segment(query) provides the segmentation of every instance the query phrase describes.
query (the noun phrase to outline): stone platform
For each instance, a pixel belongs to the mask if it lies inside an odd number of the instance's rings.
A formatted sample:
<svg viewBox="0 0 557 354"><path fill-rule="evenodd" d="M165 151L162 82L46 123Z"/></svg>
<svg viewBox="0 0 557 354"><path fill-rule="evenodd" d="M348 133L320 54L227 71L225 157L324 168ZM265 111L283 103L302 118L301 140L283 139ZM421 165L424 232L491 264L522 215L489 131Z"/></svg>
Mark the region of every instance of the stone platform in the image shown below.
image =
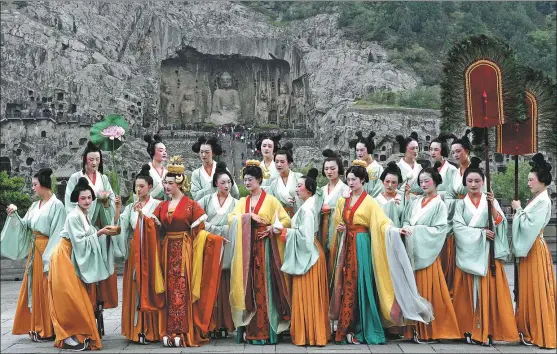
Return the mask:
<svg viewBox="0 0 557 354"><path fill-rule="evenodd" d="M213 340L208 344L198 348L165 348L159 343L155 343L145 346L129 342L121 334L121 301L120 306L114 309L106 310L104 315L106 334L103 338L103 352L112 353L195 353L199 352L210 353L333 353L341 352L350 353L510 353L530 353L535 352L554 353L554 350L545 350L535 347L527 347L519 344L497 343L492 347L484 347L476 345L468 345L461 341L447 341L437 344L417 344L404 340L392 340L383 345L336 345L331 343L325 347L298 347L288 343L280 343L276 345L260 346L237 344L233 338ZM34 343L26 336L20 335L16 336L11 334L16 306L21 285L21 281L3 281L1 285L1 334L0 349L2 353L53 353L66 352L53 347L53 342L41 343ZM512 265L505 266L511 292L514 286ZM118 277L119 295L122 291L122 277Z"/></svg>

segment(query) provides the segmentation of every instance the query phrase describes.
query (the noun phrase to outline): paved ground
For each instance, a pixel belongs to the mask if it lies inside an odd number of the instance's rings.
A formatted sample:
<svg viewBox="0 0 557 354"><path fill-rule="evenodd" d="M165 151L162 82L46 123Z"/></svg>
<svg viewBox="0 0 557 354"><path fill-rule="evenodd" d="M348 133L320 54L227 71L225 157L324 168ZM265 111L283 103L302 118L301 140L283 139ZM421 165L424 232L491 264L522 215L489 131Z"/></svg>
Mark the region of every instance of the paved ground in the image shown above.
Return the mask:
<svg viewBox="0 0 557 354"><path fill-rule="evenodd" d="M164 348L160 342L146 346L130 343L120 335L120 322L121 307L105 311L105 326L106 334L103 340L103 352L118 353L181 353L189 352L238 353L318 353L335 352L358 353L464 353L516 353L533 352L554 353L555 351L540 349L536 347L527 347L515 344L497 344L492 347L483 347L455 341L429 345L420 345L401 340L391 341L384 345L341 345L330 344L325 348L309 347L297 347L288 343L281 343L277 345L259 346L237 344L231 339L214 340L201 348ZM1 282L1 339L0 348L2 353L27 353L31 352L48 353L61 352L50 343L32 343L27 336L16 336L11 334L13 320L21 282ZM512 290L513 285L512 266L508 265L506 269L509 282ZM119 282L121 295L121 276Z"/></svg>

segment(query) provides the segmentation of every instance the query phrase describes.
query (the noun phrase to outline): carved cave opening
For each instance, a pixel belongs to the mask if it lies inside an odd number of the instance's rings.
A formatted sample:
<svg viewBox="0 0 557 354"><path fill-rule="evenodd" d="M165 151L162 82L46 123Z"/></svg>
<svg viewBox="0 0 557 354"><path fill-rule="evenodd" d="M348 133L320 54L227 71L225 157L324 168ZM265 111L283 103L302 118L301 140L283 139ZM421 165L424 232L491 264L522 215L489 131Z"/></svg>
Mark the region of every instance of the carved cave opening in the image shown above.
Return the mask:
<svg viewBox="0 0 557 354"><path fill-rule="evenodd" d="M307 81L299 78L293 82L290 76L290 66L287 61L274 59L268 60L238 55L227 56L202 54L189 46L177 53L177 57L164 60L161 65L159 111L160 115L160 123L164 129L181 129L204 123L212 123L218 125L237 123L258 126L270 124L291 128L296 123L305 121L305 105L307 101Z"/></svg>

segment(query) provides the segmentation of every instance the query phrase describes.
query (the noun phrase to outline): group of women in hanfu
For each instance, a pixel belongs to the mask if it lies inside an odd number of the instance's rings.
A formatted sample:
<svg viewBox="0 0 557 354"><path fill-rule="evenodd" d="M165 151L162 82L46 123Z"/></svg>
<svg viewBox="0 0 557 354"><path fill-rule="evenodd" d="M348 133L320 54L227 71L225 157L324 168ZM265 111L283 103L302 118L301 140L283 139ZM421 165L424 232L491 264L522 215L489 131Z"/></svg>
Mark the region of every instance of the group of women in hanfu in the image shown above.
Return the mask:
<svg viewBox="0 0 557 354"><path fill-rule="evenodd" d="M152 159L135 176L132 201L125 207L104 174L102 152L90 142L83 153L82 168L68 180L64 204L52 194L51 169L42 169L33 176L33 190L38 198L22 218L13 204L7 208L8 218L1 232L1 255L15 260L28 259L14 321L13 334L28 334L34 342L54 340L57 347L70 350L102 349L103 309L118 307L115 264L124 263L121 334L131 341L143 344L160 341L165 347L195 347L236 332L237 341L258 345L290 341L296 345L324 346L331 341L340 344L382 344L388 339L406 338L417 343L431 343L441 340L462 340L472 344L490 345L495 341L515 342L547 348L556 348L556 282L551 256L542 234L552 211L547 189L552 180L551 167L540 153L533 157L527 183L533 197L525 207L513 200L512 241L507 238L507 220L496 199L487 189L479 158L471 157L472 146L467 133L461 138L443 133L428 144L433 167L423 168L417 161L418 135L396 136L402 158L382 166L373 158L375 133L357 133L350 145L357 157L346 170L339 155L327 148L321 170L311 168L305 175L293 171L292 143L280 144L280 136L261 136L256 144L264 160L248 160L240 173L247 195L239 199L239 189L225 164L214 159L223 152L217 139L200 137L192 148L203 164L187 178L180 156L167 160L166 148L158 135L146 136L147 150ZM514 307L503 265L512 253L519 261L518 303ZM320 188L316 180L320 172L329 182ZM457 164L448 161L449 152Z"/></svg>

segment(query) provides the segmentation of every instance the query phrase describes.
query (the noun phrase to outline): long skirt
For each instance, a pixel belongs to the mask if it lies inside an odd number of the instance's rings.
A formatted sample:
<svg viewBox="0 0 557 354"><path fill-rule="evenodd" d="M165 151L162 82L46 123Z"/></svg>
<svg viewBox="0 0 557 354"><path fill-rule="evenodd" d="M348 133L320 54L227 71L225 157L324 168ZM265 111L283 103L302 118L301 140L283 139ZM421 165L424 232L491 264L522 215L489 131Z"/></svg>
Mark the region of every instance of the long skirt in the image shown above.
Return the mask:
<svg viewBox="0 0 557 354"><path fill-rule="evenodd" d="M492 335L492 340L497 341L515 342L519 340L511 296L504 268L503 262L495 260L496 273L494 276L489 269L486 276L480 277L476 309L474 312L474 275L464 272L458 266L455 273L454 299L453 303L460 331L464 333L471 333L473 340L484 343L488 342L488 336Z"/></svg>
<svg viewBox="0 0 557 354"><path fill-rule="evenodd" d="M30 249L26 270L31 259L31 252L34 252L32 268L32 285L31 283L32 299L31 308L29 308L28 300L29 296L28 291L28 274L25 272L21 286L19 298L16 309L12 334L27 334L31 331L36 331L41 338L46 338L54 336L54 330L50 316L50 310L48 300L48 279L43 270L42 255L48 243L48 237L35 235L35 249Z"/></svg>
<svg viewBox="0 0 557 354"><path fill-rule="evenodd" d="M79 342L83 343L86 338L90 338L90 350L97 350L102 348L102 344L97 330L95 318L89 297L85 285L82 280L78 277L71 259L72 247L70 240L63 237L54 251L50 263L50 271L48 280L49 284L49 290L50 314L53 322L54 330L56 337L55 346L62 348L64 339L72 336L76 336Z"/></svg>
<svg viewBox="0 0 557 354"><path fill-rule="evenodd" d="M206 333L202 333L194 323L194 314L192 296L193 249L192 241L189 236L184 237L180 236L169 236L168 233L163 245L163 255L166 259L164 266L165 270L166 294L166 306L159 313L159 331L161 339L164 335L173 336L181 336L184 346L197 347L210 341ZM185 264L185 270L182 275L182 265ZM183 257L186 257L183 263Z"/></svg>
<svg viewBox="0 0 557 354"><path fill-rule="evenodd" d="M455 241L454 234L449 234L451 235L447 235L446 239L440 254L441 265L443 273L451 298L453 297L454 293L454 277L456 266L456 246Z"/></svg>
<svg viewBox="0 0 557 354"><path fill-rule="evenodd" d="M232 317L229 297L230 291L230 269L223 269L221 275L220 284L217 297L216 305L214 308L213 315L211 321L211 325L210 330L217 331L223 328L229 333L234 332L234 325Z"/></svg>
<svg viewBox="0 0 557 354"><path fill-rule="evenodd" d="M520 258L519 271L519 285L518 283L519 297L516 312L516 318L518 327L518 331L524 335L524 339L531 342L540 347L547 348L556 348L556 301L557 297L556 288L556 279L551 254L543 237L538 237L526 257Z"/></svg>
<svg viewBox="0 0 557 354"><path fill-rule="evenodd" d="M328 290L326 259L322 248L317 239L313 242L317 248L319 253L319 257L316 263L304 275L292 275L292 316L290 332L292 339L292 343L299 346L310 345L325 346L330 338L330 326L328 316L329 299Z"/></svg>
<svg viewBox="0 0 557 354"><path fill-rule="evenodd" d="M133 253L126 262L124 271L123 280L122 316L122 329L121 333L128 339L137 342L139 341L139 333L144 332L147 340L152 342L160 340L158 321L158 312L136 312L138 296L138 286L137 281L133 279L134 269L134 260ZM130 245L130 249L134 250L133 239Z"/></svg>
<svg viewBox="0 0 557 354"><path fill-rule="evenodd" d="M415 329L419 339L425 340L448 339L457 339L462 338L462 334L460 333L454 307L452 303L442 270L440 257L438 257L429 267L415 271L415 276L417 287L420 295L432 304L435 319L427 325L421 322L416 322L412 325L407 327L404 337L411 338Z"/></svg>
<svg viewBox="0 0 557 354"><path fill-rule="evenodd" d="M374 344L381 344L386 342L385 334L381 322L375 292L375 278L373 270L373 262L371 248L370 233L363 228L356 227L352 228L347 224L346 245L346 259L344 267L344 279L341 290L342 294L337 329L335 336L335 342L345 344L347 333L352 333L361 343Z"/></svg>

